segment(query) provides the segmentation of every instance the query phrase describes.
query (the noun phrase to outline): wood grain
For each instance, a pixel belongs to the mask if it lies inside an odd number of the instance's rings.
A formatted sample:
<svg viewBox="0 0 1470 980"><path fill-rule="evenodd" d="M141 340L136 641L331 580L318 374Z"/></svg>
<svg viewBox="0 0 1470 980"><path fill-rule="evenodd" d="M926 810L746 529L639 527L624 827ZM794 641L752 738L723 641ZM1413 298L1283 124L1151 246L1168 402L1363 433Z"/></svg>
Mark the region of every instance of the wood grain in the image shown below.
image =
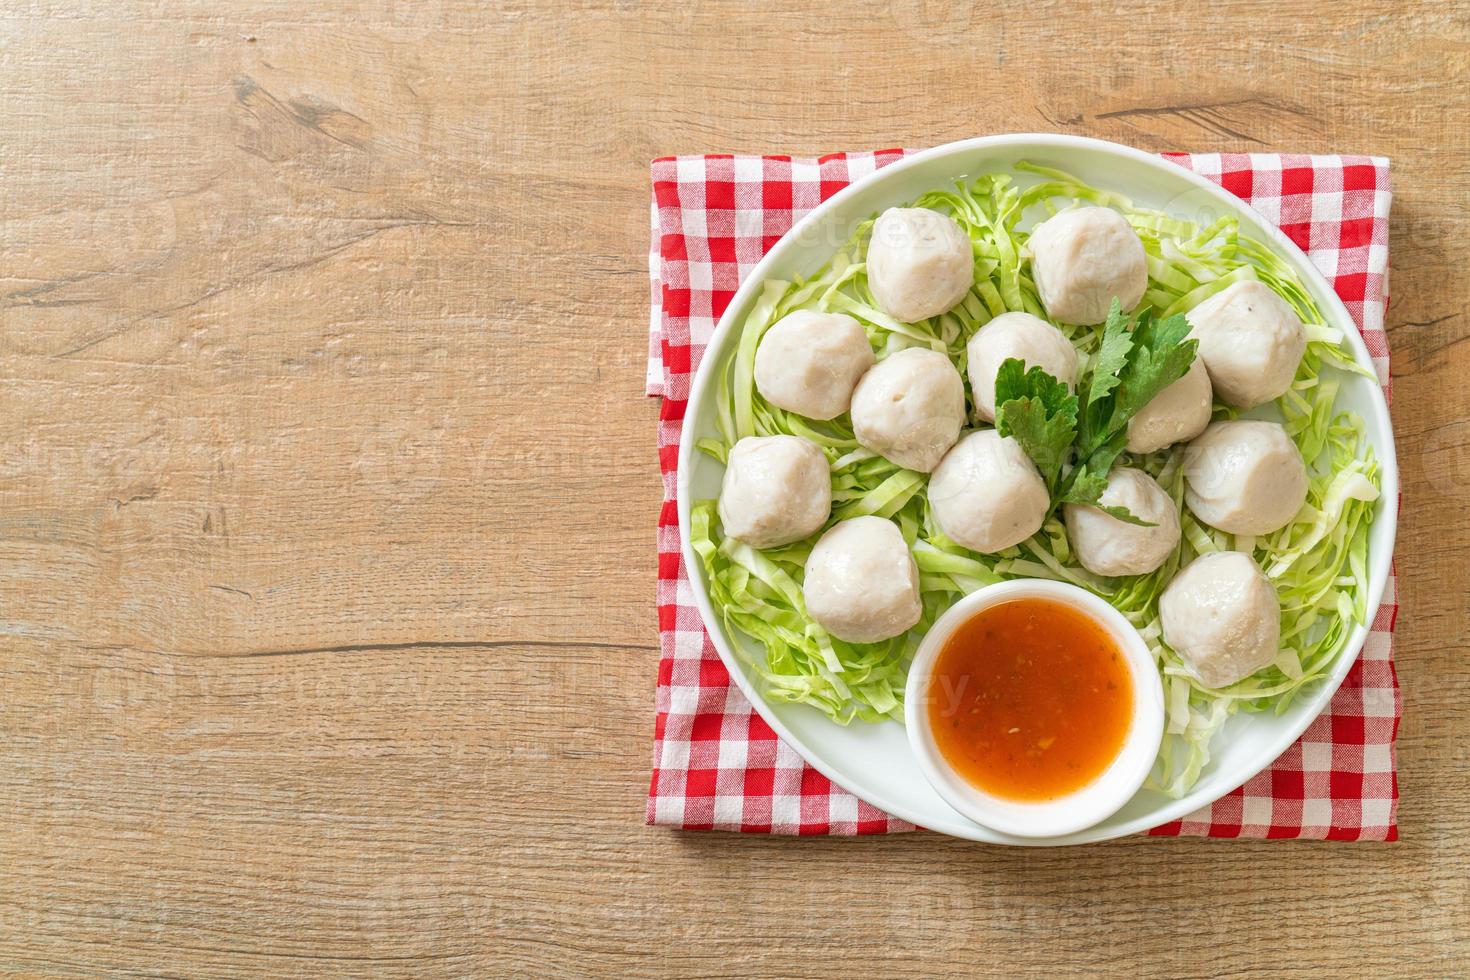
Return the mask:
<svg viewBox="0 0 1470 980"><path fill-rule="evenodd" d="M1441 3L1217 2L1175 12L1151 3L947 2L702 4L243 0L89 5L31 0L0 13L0 566L0 969L46 975L450 975L1053 974L1064 969L1123 975L1457 974L1470 954L1470 669L1467 664L1470 306L1470 7ZM1403 841L1395 846L1139 839L1055 852L1004 850L919 834L853 843L674 833L643 827L656 651L652 528L658 505L653 402L643 398L647 160L662 153L916 146L1017 129L1084 133L1160 149L1362 152L1394 158L1392 341L1404 496L1400 537Z"/></svg>

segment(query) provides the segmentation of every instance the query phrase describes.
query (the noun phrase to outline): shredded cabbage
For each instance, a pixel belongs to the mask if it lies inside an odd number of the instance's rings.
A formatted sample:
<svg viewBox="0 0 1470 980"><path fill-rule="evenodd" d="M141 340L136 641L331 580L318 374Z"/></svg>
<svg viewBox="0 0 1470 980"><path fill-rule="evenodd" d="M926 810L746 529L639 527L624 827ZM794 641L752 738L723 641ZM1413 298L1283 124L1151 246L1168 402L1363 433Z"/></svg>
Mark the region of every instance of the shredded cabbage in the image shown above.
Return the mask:
<svg viewBox="0 0 1470 980"><path fill-rule="evenodd" d="M882 313L868 286L864 262L872 221L863 223L829 263L807 280L769 281L742 325L738 346L721 368L716 391L718 439L700 439L697 447L723 463L733 442L748 435L793 434L822 447L832 467L833 521L871 514L895 520L914 551L923 602L923 619L910 633L879 644L850 644L833 637L806 614L801 585L806 558L816 537L764 553L721 534L715 501L693 503L690 537L709 581L711 599L730 629L746 633L765 649L753 665L768 698L814 706L838 723L902 718L906 671L923 633L957 597L1006 578L1039 577L1068 581L1105 597L1137 627L1155 655L1165 687L1167 732L1149 785L1176 798L1189 790L1209 763L1211 740L1235 712L1284 711L1298 693L1328 674L1356 624L1366 623L1368 533L1379 492L1379 470L1358 416L1334 408L1343 371L1363 374L1288 265L1265 245L1242 235L1236 218L1227 215L1204 225L1136 207L1122 195L1094 188L1061 171L1020 162L1015 170L1041 179L1023 189L1009 173L988 174L920 197L910 205L948 212L970 236L976 263L976 285L954 310L924 321L904 324ZM966 342L993 316L1018 309L1046 318L1025 262L1028 233L1019 227L1081 202L1109 206L1123 214L1141 237L1147 257L1149 285L1142 304L1162 317L1186 310L1235 281L1254 278L1266 283L1292 306L1308 327L1308 346L1291 389L1276 403L1284 425L1309 464L1309 499L1292 523L1270 536L1234 537L1197 522L1183 504L1182 447L1127 460L1152 474L1180 506L1182 539L1176 553L1152 574L1109 580L1088 573L1073 557L1062 524L1053 514L1034 537L998 555L982 555L963 548L943 535L928 504L926 476L898 466L858 445L846 414L828 422L812 421L771 406L754 389L754 355L764 330L796 308L848 313L862 323L879 359L905 347L922 346L946 353L964 374ZM1275 584L1282 607L1282 649L1273 663L1229 688L1202 687L1162 639L1157 599L1170 580L1193 556L1222 549L1249 552ZM1061 325L1087 361L1097 351L1102 328ZM1219 407L1217 419L1237 414Z"/></svg>

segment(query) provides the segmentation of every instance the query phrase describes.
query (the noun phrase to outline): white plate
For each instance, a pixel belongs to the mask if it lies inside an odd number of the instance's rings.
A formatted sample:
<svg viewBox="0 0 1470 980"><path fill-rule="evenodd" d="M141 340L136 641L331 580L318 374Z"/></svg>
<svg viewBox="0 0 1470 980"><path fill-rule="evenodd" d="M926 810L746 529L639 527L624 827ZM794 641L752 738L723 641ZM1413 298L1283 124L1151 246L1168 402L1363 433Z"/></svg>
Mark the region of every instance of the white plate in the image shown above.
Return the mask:
<svg viewBox="0 0 1470 980"><path fill-rule="evenodd" d="M736 682L764 719L813 766L840 786L885 811L926 828L969 839L1010 844L1069 844L1103 840L1139 832L1184 816L1216 800L1261 771L1287 749L1326 706L1361 649L1368 630L1357 627L1328 679L1281 714L1236 715L1212 743L1212 761L1189 795L1176 800L1150 790L1141 791L1112 818L1074 835L1044 839L1011 838L969 821L945 803L922 776L899 722L838 726L810 706L769 703L760 695L747 658L764 656L760 646L742 635L730 636L711 607L703 566L688 544L690 503L718 496L722 467L693 446L698 437L715 436L715 370L732 351L742 322L766 279L811 275L825 263L859 223L875 213L966 177L1007 170L1020 159L1065 170L1092 185L1127 195L1137 204L1194 220L1233 212L1244 233L1268 244L1291 265L1330 324L1341 328L1357 361L1372 372L1371 359L1346 308L1305 255L1278 230L1236 198L1190 172L1150 154L1106 141L1069 136L1024 134L987 137L953 143L907 157L849 186L811 212L779 241L744 281L717 327L694 381L680 445L678 503L684 561L693 579L695 599L713 642ZM1381 468L1382 492L1370 533L1369 622L1379 606L1387 580L1395 536L1398 482L1390 417L1380 388L1370 378L1345 377L1338 403L1361 414Z"/></svg>

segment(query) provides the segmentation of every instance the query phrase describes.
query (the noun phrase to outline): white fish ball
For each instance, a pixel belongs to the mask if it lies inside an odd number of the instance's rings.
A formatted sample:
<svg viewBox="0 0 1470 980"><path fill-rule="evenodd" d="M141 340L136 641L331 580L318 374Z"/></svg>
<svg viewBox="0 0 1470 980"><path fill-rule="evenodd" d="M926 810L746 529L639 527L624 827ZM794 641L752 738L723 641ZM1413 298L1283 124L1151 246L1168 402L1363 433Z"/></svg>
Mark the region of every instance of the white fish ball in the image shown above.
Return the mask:
<svg viewBox="0 0 1470 980"><path fill-rule="evenodd" d="M922 614L918 568L897 524L872 515L843 521L830 528L815 544L805 565L804 597L808 613L833 636L852 643L878 642L902 634L917 624Z"/></svg>
<svg viewBox="0 0 1470 980"><path fill-rule="evenodd" d="M1071 504L1064 505L1064 519L1070 541L1080 563L1092 573L1104 576L1127 576L1148 574L1161 566L1179 545L1181 530L1176 505L1167 492L1146 472L1128 467L1115 467L1109 474L1107 487L1099 498L1099 505L1120 506L1153 526L1135 525L1119 519L1094 506Z"/></svg>
<svg viewBox="0 0 1470 980"><path fill-rule="evenodd" d="M1211 423L1186 449L1184 469L1187 507L1204 523L1232 534L1257 535L1272 533L1289 523L1301 508L1307 495L1308 479L1302 456L1282 426L1274 422L1254 420L1236 420Z"/></svg>
<svg viewBox="0 0 1470 980"><path fill-rule="evenodd" d="M862 325L848 315L798 309L777 321L761 338L754 361L754 379L758 391L772 405L811 419L829 420L847 411L857 382L876 360Z"/></svg>
<svg viewBox="0 0 1470 980"><path fill-rule="evenodd" d="M968 371L977 415L982 421L995 421L995 380L1000 367L1007 359L1022 359L1027 369L1039 367L1071 388L1075 385L1078 369L1078 357L1076 349L1063 333L1054 326L1028 313L1010 312L997 316L979 329L967 344Z"/></svg>
<svg viewBox="0 0 1470 980"><path fill-rule="evenodd" d="M729 452L718 508L724 533L759 549L783 546L815 533L829 518L831 506L831 480L829 463L820 448L808 440L788 435L741 438Z"/></svg>
<svg viewBox="0 0 1470 980"><path fill-rule="evenodd" d="M1085 325L1103 323L1114 299L1118 299L1124 312L1138 305L1147 287L1147 262L1142 242L1128 221L1117 212L1105 207L1083 207L1060 212L1035 227L1029 239L1033 278L1043 305L1051 318L1067 323Z"/></svg>
<svg viewBox="0 0 1470 980"><path fill-rule="evenodd" d="M927 495L935 517L947 537L964 546L983 553L996 553L1024 541L1039 530L1051 508L1048 490L1036 466L1016 440L1001 436L992 428L966 434L946 455L932 475Z"/></svg>
<svg viewBox="0 0 1470 980"><path fill-rule="evenodd" d="M868 283L881 309L901 321L912 322L947 312L962 300L973 284L975 267L972 246L968 236L953 218L930 209L918 208L890 208L881 215L873 227L866 260Z"/></svg>
<svg viewBox="0 0 1470 980"><path fill-rule="evenodd" d="M1174 578L1159 599L1163 638L1204 685L1218 689L1241 680L1275 660L1280 644L1280 604L1274 588L1250 556L1239 552L1218 552L1197 557Z"/></svg>
<svg viewBox="0 0 1470 980"><path fill-rule="evenodd" d="M1198 340L1199 355L1207 369L1217 398L1233 407L1248 409L1280 397L1290 387L1306 347L1306 329L1294 310L1267 285L1252 279L1233 284L1185 314L1192 327L1190 335Z"/></svg>
<svg viewBox="0 0 1470 980"><path fill-rule="evenodd" d="M930 472L957 439L964 422L965 411L963 382L959 373L945 354L922 348L910 348L893 353L867 372L857 385L852 398L851 419L858 443L899 465L920 472Z"/></svg>

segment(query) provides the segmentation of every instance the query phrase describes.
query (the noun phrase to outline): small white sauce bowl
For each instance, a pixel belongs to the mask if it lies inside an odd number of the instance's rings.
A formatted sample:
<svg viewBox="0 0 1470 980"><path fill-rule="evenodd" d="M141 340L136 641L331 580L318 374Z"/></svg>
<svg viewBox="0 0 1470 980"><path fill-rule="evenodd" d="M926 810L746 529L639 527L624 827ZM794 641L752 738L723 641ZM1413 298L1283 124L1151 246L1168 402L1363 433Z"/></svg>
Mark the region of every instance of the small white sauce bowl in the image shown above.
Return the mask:
<svg viewBox="0 0 1470 980"><path fill-rule="evenodd" d="M1111 816L1138 792L1153 766L1161 743L1165 720L1163 688L1153 657L1141 636L1120 612L1098 596L1072 584L1040 579L1007 581L982 588L955 603L936 622L921 644L907 676L905 712L908 739L922 772L942 798L966 818L998 832L1029 838L1061 836L1083 830ZM1129 669L1133 699L1132 719L1122 747L1112 763L1091 782L1065 796L1043 801L1017 801L991 795L965 779L951 767L937 747L929 721L927 696L938 655L957 628L985 609L1017 599L1044 599L1071 607L1098 624L1114 639Z"/></svg>

